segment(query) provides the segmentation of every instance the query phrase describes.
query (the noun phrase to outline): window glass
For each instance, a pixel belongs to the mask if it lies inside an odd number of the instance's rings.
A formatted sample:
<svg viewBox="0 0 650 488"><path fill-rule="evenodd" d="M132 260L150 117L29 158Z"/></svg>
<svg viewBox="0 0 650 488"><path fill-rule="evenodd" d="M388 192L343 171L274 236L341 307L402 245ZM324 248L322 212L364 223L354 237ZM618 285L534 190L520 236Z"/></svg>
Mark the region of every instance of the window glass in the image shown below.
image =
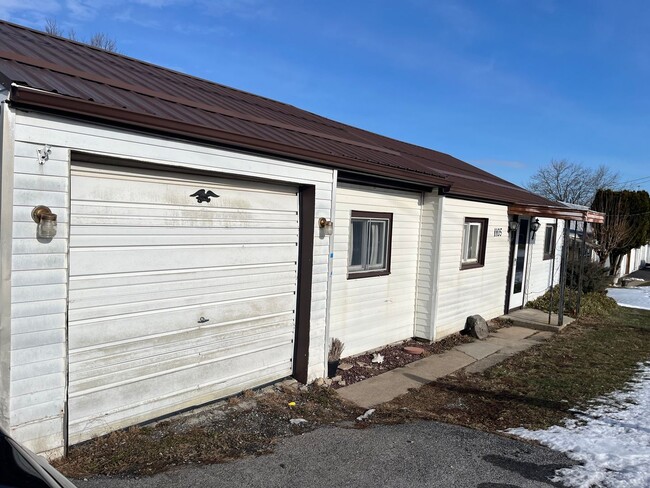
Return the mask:
<svg viewBox="0 0 650 488"><path fill-rule="evenodd" d="M371 269L380 269L385 267L386 252L386 239L387 235L386 231L387 225L387 221L379 221L371 220L369 223L370 227L369 238L369 248L368 267Z"/></svg>
<svg viewBox="0 0 650 488"><path fill-rule="evenodd" d="M349 251L349 263L348 270L351 274L347 277L356 278L366 276L376 276L380 274L389 274L389 264L392 215L388 213L366 212L353 211L350 226Z"/></svg>
<svg viewBox="0 0 650 488"><path fill-rule="evenodd" d="M484 263L486 240L486 234L488 219L472 218L466 218L463 227L463 235L461 261L461 268L466 267L473 267L482 266Z"/></svg>
<svg viewBox="0 0 650 488"><path fill-rule="evenodd" d="M365 221L361 220L353 219L351 223L350 244L350 260L349 265L352 267L357 266L361 266L363 261L363 237L365 225Z"/></svg>
<svg viewBox="0 0 650 488"><path fill-rule="evenodd" d="M545 228L544 255L544 259L551 259L555 252L555 240L556 226L553 224L547 224Z"/></svg>

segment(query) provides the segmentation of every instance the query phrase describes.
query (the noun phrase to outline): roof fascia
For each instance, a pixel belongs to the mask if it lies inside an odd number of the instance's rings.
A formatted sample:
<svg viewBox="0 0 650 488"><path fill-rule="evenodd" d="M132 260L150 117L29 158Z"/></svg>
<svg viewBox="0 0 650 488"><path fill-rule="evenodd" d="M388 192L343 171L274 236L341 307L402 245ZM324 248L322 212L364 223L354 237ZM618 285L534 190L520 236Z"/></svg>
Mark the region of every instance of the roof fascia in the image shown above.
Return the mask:
<svg viewBox="0 0 650 488"><path fill-rule="evenodd" d="M13 106L40 110L79 117L90 120L107 122L130 128L136 127L157 133L172 134L183 137L206 142L217 143L234 148L250 150L344 170L352 170L376 176L391 178L424 185L450 187L451 183L443 178L398 167L378 164L332 155L243 135L228 132L208 127L180 122L143 113L138 113L85 100L68 97L28 87L12 84L9 100Z"/></svg>
<svg viewBox="0 0 650 488"><path fill-rule="evenodd" d="M594 223L604 223L605 215L604 213L587 210L574 209L569 207L551 207L528 205L510 205L508 209L508 214L513 215L529 215L537 217L544 217Z"/></svg>
<svg viewBox="0 0 650 488"><path fill-rule="evenodd" d="M406 181L401 181L393 178L391 179L382 178L362 173L356 173L342 170L338 171L337 178L338 182L392 189L421 192L430 192L437 190L438 186L416 184Z"/></svg>

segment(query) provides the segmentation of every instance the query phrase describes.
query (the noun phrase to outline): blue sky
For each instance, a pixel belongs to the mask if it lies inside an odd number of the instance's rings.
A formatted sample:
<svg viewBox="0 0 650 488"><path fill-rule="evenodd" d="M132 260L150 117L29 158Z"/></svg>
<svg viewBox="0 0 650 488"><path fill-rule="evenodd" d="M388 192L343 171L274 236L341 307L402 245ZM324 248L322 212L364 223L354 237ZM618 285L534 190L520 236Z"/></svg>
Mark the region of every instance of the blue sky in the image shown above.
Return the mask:
<svg viewBox="0 0 650 488"><path fill-rule="evenodd" d="M650 189L650 1L551 0L477 0L473 1L419 0L384 1L294 0L0 0L0 18L42 30L48 17L85 39L99 30L116 39L121 53L278 100L378 133L446 152L520 185L551 159L566 159L588 165L606 165L617 170L628 188Z"/></svg>

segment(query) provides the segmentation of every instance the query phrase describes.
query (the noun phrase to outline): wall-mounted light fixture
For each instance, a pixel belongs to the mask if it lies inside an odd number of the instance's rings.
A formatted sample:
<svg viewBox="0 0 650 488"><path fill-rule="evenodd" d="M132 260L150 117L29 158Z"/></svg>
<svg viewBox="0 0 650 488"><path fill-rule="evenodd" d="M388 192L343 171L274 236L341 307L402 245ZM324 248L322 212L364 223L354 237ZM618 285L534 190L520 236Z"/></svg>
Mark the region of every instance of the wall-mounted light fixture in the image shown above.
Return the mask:
<svg viewBox="0 0 650 488"><path fill-rule="evenodd" d="M51 212L51 211L48 207L40 205L33 209L31 215L33 220L38 224L37 229L37 237L44 239L51 239L56 236L57 226L57 215Z"/></svg>
<svg viewBox="0 0 650 488"><path fill-rule="evenodd" d="M531 230L534 235L539 229L541 225L540 221L536 218L531 224Z"/></svg>
<svg viewBox="0 0 650 488"><path fill-rule="evenodd" d="M327 220L325 217L321 217L318 222L321 229L323 229L324 234L330 236L333 234L333 223L331 220Z"/></svg>
<svg viewBox="0 0 650 488"><path fill-rule="evenodd" d="M510 220L508 224L508 231L511 233L515 233L517 230L519 225L518 221L514 220Z"/></svg>

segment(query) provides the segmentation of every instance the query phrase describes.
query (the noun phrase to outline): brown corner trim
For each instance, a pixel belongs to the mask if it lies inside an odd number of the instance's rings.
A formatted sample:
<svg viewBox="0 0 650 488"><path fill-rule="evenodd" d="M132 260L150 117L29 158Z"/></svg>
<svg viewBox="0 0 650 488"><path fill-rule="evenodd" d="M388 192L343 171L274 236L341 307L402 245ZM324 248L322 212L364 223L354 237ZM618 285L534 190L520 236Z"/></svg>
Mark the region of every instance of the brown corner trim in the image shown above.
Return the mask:
<svg viewBox="0 0 650 488"><path fill-rule="evenodd" d="M308 377L308 372L310 337L310 330L312 287L314 230L315 206L315 186L302 186L299 191L299 235L297 288L296 309L296 317L293 366L293 377L301 383L307 383Z"/></svg>

